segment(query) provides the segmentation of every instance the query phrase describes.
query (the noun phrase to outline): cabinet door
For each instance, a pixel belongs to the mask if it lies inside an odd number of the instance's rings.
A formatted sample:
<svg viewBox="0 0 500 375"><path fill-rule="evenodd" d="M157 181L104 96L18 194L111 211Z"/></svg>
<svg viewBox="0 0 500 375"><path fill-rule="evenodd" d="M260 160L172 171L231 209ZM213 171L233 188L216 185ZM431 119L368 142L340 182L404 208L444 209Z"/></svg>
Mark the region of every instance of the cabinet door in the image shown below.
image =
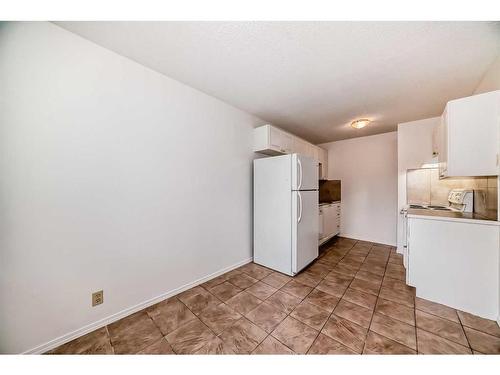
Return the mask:
<svg viewBox="0 0 500 375"><path fill-rule="evenodd" d="M276 128L275 128L271 126L269 132L269 146L270 148L279 152L286 153L286 140L285 133Z"/></svg>
<svg viewBox="0 0 500 375"><path fill-rule="evenodd" d="M323 225L324 223L323 232L323 237L325 237L330 236L334 234L336 230L336 210L334 206L335 205L329 205L327 206L323 206Z"/></svg>
<svg viewBox="0 0 500 375"><path fill-rule="evenodd" d="M497 156L499 151L498 137L500 114L500 90L448 102L445 122L448 135L448 146L447 175L451 177L460 176L485 176L498 174Z"/></svg>
<svg viewBox="0 0 500 375"><path fill-rule="evenodd" d="M334 232L336 235L340 233L340 222L341 218L340 203L339 205L338 203L333 205L335 212L335 228Z"/></svg>
<svg viewBox="0 0 500 375"><path fill-rule="evenodd" d="M294 141L295 146L294 147L294 152L295 152L301 155L308 156L308 143L298 138L295 138Z"/></svg>

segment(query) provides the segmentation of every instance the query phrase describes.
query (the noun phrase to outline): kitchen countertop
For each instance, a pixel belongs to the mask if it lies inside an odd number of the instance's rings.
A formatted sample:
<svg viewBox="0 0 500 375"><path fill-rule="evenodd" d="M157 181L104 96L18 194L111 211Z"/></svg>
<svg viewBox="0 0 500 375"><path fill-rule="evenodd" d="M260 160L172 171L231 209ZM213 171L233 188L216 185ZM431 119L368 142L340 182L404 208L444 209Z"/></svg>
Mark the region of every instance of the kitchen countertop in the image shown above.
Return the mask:
<svg viewBox="0 0 500 375"><path fill-rule="evenodd" d="M319 206L329 205L332 204L339 203L341 202L339 199L338 201L326 202L319 203Z"/></svg>
<svg viewBox="0 0 500 375"><path fill-rule="evenodd" d="M452 211L440 210L418 209L408 209L408 217L425 218L427 219L453 221L474 223L490 225L500 225L499 221L492 219L473 213L469 213Z"/></svg>

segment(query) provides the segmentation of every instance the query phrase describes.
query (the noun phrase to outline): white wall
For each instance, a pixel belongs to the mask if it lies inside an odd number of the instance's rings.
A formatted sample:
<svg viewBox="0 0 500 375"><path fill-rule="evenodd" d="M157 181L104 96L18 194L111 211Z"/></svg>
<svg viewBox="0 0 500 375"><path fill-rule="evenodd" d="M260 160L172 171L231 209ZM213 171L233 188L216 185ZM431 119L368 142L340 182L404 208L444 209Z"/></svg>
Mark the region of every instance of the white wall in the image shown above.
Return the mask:
<svg viewBox="0 0 500 375"><path fill-rule="evenodd" d="M432 162L432 134L434 129L439 125L440 117L431 118L399 124L397 133L398 139L398 213L403 206L407 204L406 177L406 173L408 169L414 169L422 167L422 164ZM404 241L403 236L403 220L401 216L398 216L398 252L402 254Z"/></svg>
<svg viewBox="0 0 500 375"><path fill-rule="evenodd" d="M262 121L237 109L98 46L52 24L44 23L3 23L0 27L0 266L0 352L16 353L36 348L43 351L60 342L37 347L61 336L67 341L74 330L78 334L125 314L190 283L222 270L248 261L252 255L251 192L252 128ZM104 305L91 308L91 292L104 289Z"/></svg>
<svg viewBox="0 0 500 375"><path fill-rule="evenodd" d="M397 205L397 132L383 134L327 143L319 145L328 150L328 178L341 180L342 204L341 235L352 238L392 245L396 245Z"/></svg>
<svg viewBox="0 0 500 375"><path fill-rule="evenodd" d="M493 63L487 71L478 85L474 92L474 95L491 91L498 90L500 89L500 55Z"/></svg>

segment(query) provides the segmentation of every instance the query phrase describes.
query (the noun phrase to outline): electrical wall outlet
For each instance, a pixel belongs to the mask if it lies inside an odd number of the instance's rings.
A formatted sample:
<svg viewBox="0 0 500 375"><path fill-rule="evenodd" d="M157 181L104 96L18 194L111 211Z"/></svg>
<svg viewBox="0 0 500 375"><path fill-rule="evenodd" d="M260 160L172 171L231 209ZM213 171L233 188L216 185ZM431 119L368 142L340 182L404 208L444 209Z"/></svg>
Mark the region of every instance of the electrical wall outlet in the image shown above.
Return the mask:
<svg viewBox="0 0 500 375"><path fill-rule="evenodd" d="M103 290L102 290L92 293L92 306L96 306L102 304L103 302Z"/></svg>

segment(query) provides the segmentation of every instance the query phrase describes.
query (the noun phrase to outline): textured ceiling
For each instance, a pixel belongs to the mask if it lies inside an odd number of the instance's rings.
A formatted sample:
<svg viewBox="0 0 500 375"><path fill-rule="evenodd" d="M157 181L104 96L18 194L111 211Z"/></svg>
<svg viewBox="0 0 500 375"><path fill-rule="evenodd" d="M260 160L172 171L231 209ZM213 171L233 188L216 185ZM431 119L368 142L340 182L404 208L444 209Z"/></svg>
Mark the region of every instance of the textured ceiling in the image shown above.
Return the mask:
<svg viewBox="0 0 500 375"><path fill-rule="evenodd" d="M500 23L472 22L56 22L62 27L168 76L216 97L315 143L380 133L395 130L398 123L439 115L448 100L470 95L500 51ZM370 118L375 122L361 131L350 128L349 123L357 118Z"/></svg>

